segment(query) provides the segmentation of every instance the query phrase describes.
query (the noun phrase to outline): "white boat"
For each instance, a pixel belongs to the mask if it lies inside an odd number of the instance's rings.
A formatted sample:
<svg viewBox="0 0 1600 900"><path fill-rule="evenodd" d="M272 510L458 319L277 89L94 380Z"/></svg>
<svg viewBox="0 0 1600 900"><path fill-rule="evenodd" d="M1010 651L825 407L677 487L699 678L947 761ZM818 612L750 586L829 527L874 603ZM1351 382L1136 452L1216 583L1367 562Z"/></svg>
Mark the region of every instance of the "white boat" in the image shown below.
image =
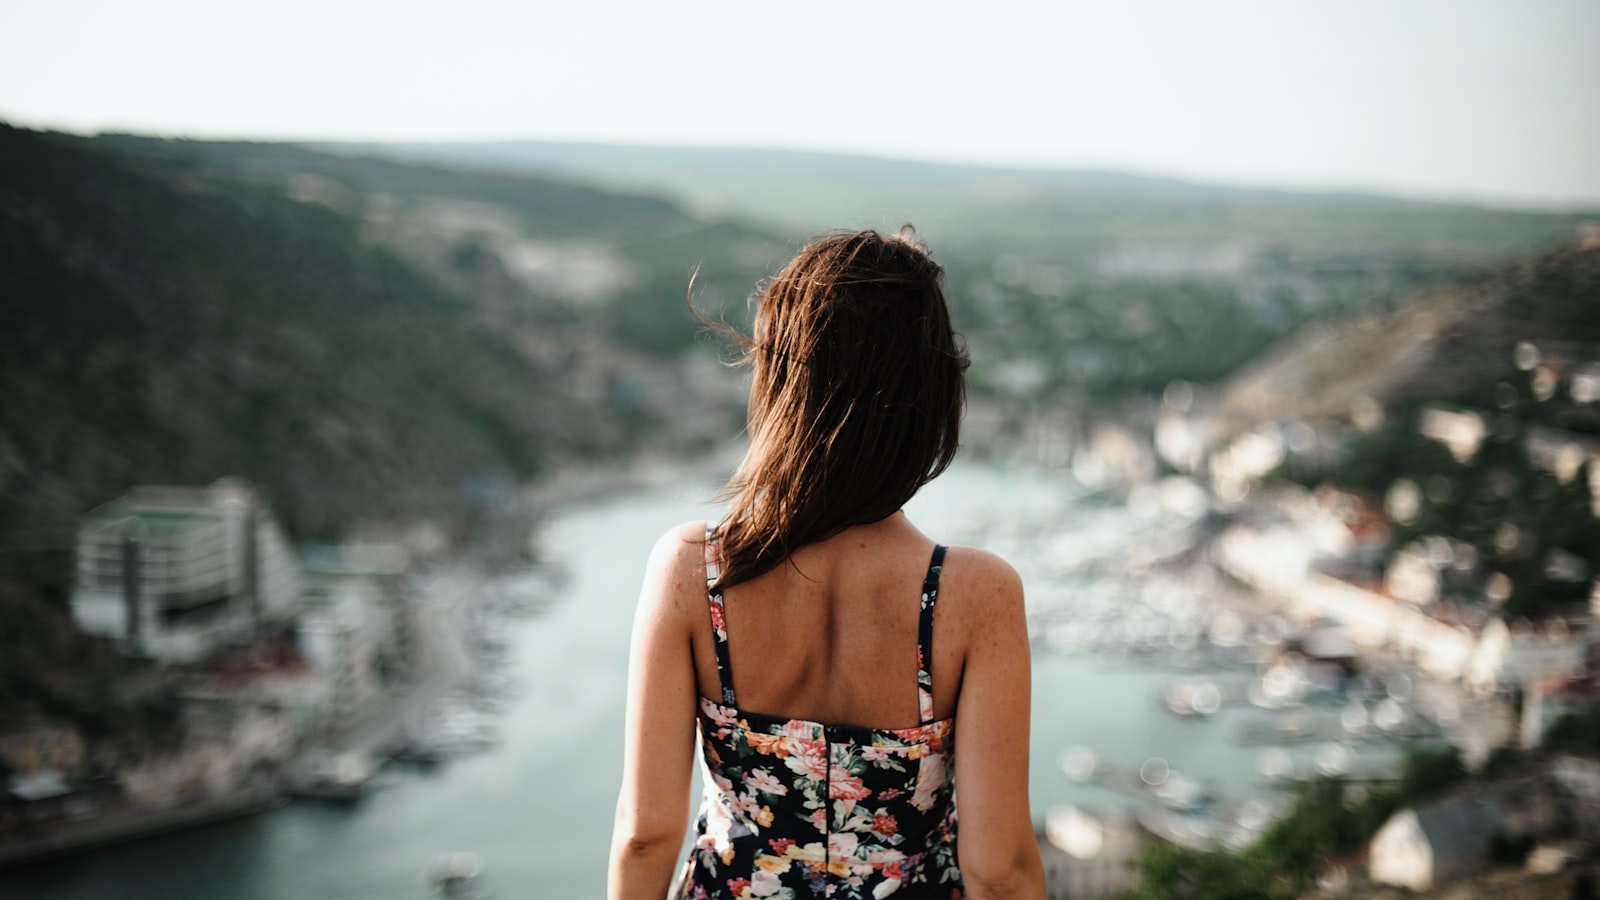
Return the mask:
<svg viewBox="0 0 1600 900"><path fill-rule="evenodd" d="M1214 802L1213 796L1203 783L1192 777L1172 772L1163 782L1150 786L1149 793L1168 808L1183 812L1191 812L1205 808Z"/></svg>
<svg viewBox="0 0 1600 900"><path fill-rule="evenodd" d="M1087 747L1073 746L1064 751L1060 758L1060 765L1064 774L1073 781L1083 783L1093 780L1103 770L1095 753Z"/></svg>
<svg viewBox="0 0 1600 900"><path fill-rule="evenodd" d="M378 766L369 754L353 751L336 754L315 754L304 761L303 775L294 786L293 793L302 797L332 800L354 800L364 796L375 783L374 778L378 771Z"/></svg>
<svg viewBox="0 0 1600 900"><path fill-rule="evenodd" d="M1208 680L1178 680L1168 685L1163 695L1163 704L1169 712L1181 716L1208 716L1216 713L1222 705L1222 692L1217 684Z"/></svg>
<svg viewBox="0 0 1600 900"><path fill-rule="evenodd" d="M431 862L425 873L426 879L439 896L456 900L482 900L489 896L483 881L484 866L481 857L474 853L465 851L457 851L445 854Z"/></svg>

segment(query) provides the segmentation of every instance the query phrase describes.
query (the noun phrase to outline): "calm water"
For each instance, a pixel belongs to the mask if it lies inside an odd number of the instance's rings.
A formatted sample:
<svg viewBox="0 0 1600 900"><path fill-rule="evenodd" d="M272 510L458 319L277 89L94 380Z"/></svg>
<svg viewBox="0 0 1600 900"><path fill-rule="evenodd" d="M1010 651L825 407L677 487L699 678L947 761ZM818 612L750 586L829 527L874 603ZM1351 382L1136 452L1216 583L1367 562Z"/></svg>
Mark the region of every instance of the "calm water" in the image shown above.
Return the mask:
<svg viewBox="0 0 1600 900"><path fill-rule="evenodd" d="M515 622L511 670L524 689L502 718L503 740L495 749L424 771L406 771L400 782L352 807L299 803L245 819L124 845L0 874L0 897L47 900L107 900L128 898L266 900L325 898L400 900L429 896L420 874L428 862L444 852L467 849L481 854L496 898L600 898L604 892L604 869L620 761L620 727L629 625L643 564L656 537L675 522L706 517L710 484L689 480L586 504L551 521L544 547L574 575L562 599L536 619ZM1166 673L1109 669L1093 660L1035 654L1033 783L1034 816L1068 800L1105 804L1116 798L1066 781L1056 764L1063 747L1086 743L1118 759L1137 761L1158 753L1189 774L1243 790L1256 754L1229 741L1242 710L1201 722L1170 717L1153 700ZM1077 548L1114 548L1142 523L1131 512L1082 502L1065 475L964 465L951 470L907 507L914 522L941 541L984 544L1010 557L1040 599L1074 589L1047 560Z"/></svg>

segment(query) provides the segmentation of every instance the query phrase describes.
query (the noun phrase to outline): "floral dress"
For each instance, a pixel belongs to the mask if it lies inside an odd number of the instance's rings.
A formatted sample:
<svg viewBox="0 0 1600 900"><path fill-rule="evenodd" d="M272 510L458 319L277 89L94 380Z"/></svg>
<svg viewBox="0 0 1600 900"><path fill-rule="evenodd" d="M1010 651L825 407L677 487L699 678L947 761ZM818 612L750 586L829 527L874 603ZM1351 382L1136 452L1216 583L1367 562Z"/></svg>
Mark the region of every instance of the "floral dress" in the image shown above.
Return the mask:
<svg viewBox="0 0 1600 900"><path fill-rule="evenodd" d="M842 900L959 900L963 895L956 854L956 817L953 793L954 719L933 720L930 663L934 606L945 547L936 546L923 584L919 625L917 685L921 725L905 729L872 729L783 718L740 710L735 702L722 595L713 585L719 573L718 546L708 525L706 551L708 597L722 694L720 703L701 697L699 721L705 790L694 843L678 897L693 900L801 900L818 896Z"/></svg>

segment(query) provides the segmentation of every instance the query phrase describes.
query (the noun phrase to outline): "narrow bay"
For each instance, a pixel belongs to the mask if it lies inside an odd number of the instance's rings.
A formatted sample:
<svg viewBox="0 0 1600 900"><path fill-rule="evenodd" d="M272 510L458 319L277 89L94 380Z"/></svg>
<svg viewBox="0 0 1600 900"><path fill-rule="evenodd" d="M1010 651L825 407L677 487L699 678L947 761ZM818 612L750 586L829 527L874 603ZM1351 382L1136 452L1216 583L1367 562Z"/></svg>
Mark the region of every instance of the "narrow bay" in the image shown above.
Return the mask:
<svg viewBox="0 0 1600 900"><path fill-rule="evenodd" d="M445 762L430 770L404 768L398 782L352 806L299 802L254 816L0 873L0 897L50 900L123 900L127 898L269 900L328 898L403 900L430 896L421 874L430 861L449 851L469 850L483 857L488 885L496 898L600 898L604 891L604 868L621 753L621 710L630 621L643 565L655 537L676 522L708 516L714 484L702 478L680 476L653 486L586 501L551 517L540 542L544 557L571 576L541 615L510 622L509 671L522 689L500 718L501 742L486 752ZM1255 753L1230 741L1243 710L1227 710L1207 721L1172 717L1156 701L1169 672L1132 666L1108 667L1093 657L1052 654L1036 649L1032 778L1034 817L1063 802L1115 805L1120 799L1101 789L1072 784L1057 763L1065 747L1081 744L1134 764L1151 755L1165 755L1174 768L1236 792L1247 788ZM1118 502L1086 499L1065 472L1002 469L962 462L907 506L913 521L938 540L985 545L1014 561L1036 603L1071 603L1075 586L1100 593L1132 589L1130 580L1097 585L1082 576L1062 577L1061 555L1085 547L1108 559L1150 523Z"/></svg>

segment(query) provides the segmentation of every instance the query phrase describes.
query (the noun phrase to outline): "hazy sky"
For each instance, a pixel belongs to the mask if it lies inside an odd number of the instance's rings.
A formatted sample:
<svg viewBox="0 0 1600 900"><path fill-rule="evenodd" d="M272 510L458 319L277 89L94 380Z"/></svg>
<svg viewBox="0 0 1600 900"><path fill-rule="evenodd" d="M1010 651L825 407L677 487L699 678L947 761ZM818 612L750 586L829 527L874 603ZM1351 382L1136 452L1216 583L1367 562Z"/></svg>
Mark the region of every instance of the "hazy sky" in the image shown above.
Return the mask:
<svg viewBox="0 0 1600 900"><path fill-rule="evenodd" d="M500 0L281 0L248 4L200 0L0 0L0 118L17 124L82 131L115 129L188 136L441 140L538 139L822 149L904 157L1066 168L1107 168L1233 183L1314 188L1355 188L1526 205L1600 207L1600 3L1595 0L1171 0L901 2Z"/></svg>

